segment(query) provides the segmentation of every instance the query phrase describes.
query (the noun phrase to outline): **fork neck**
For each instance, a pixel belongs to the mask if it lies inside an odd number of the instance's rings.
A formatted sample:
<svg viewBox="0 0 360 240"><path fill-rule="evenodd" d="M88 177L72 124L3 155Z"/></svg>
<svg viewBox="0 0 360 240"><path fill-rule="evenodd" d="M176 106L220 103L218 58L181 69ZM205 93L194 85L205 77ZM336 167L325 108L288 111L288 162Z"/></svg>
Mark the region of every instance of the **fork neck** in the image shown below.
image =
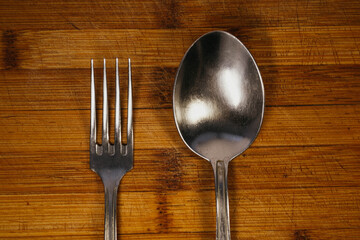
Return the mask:
<svg viewBox="0 0 360 240"><path fill-rule="evenodd" d="M104 235L104 239L107 240L117 240L117 211L116 207L117 203L117 195L119 183L115 183L111 184L111 181L106 181L106 184L104 181L105 195L105 210Z"/></svg>

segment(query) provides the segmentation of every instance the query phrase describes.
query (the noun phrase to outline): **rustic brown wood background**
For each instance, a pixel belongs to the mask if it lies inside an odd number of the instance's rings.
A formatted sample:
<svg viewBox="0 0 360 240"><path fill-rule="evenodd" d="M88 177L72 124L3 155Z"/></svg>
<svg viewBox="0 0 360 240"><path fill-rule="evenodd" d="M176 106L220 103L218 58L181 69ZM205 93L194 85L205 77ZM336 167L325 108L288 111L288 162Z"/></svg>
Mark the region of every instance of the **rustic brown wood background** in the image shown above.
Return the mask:
<svg viewBox="0 0 360 240"><path fill-rule="evenodd" d="M215 239L215 211L213 174L210 164L196 156L183 144L174 124L172 110L172 91L175 74L183 55L192 42L204 33L218 29L228 31L238 37L249 49L258 63L265 84L266 106L263 127L256 141L246 152L231 163L229 177L230 205L232 239L360 239L360 4L358 0L341 1L331 0L300 1L296 0L228 0L188 1L162 0L114 1L40 1L36 0L12 1L1 0L0 6L0 239L103 239L103 186L99 177L89 169L90 59L94 58L98 85L97 92L101 92L102 58L107 58L109 79L114 78L114 58L119 56L121 72L122 89L126 89L126 63L129 56L133 62L135 152L134 169L123 178L119 189L118 208L119 239ZM126 114L126 93L122 103ZM113 90L114 82L110 80L109 88ZM111 90L110 99L115 99Z"/></svg>

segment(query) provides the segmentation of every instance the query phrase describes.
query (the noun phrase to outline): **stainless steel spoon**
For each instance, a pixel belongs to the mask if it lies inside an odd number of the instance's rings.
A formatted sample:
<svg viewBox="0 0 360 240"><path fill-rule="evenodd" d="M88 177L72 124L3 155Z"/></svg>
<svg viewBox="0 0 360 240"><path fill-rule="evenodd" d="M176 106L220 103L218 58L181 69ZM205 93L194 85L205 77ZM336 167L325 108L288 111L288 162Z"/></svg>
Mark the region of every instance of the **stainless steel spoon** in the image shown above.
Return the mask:
<svg viewBox="0 0 360 240"><path fill-rule="evenodd" d="M217 212L216 233L216 240L230 240L230 227L227 184L227 174L229 162L248 148L257 136L261 126L264 112L264 87L259 70L253 58L248 50L235 36L223 31L215 31L206 34L196 40L183 57L176 76L173 94L173 108L176 125L180 135L187 146L198 155L211 163L214 168Z"/></svg>

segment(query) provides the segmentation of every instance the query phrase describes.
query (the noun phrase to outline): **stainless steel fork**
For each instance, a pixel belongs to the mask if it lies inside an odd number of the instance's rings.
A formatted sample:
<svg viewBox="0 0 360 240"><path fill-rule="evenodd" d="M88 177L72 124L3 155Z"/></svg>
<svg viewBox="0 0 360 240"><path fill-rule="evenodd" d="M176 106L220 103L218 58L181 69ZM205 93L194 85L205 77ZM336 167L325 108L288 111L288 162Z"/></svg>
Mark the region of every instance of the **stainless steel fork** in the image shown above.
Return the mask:
<svg viewBox="0 0 360 240"><path fill-rule="evenodd" d="M109 114L107 92L106 65L106 61L104 58L103 83L103 118L102 139L102 143L100 146L96 141L96 111L95 88L94 72L93 59L91 59L91 117L90 140L90 168L100 176L104 185L105 191L105 215L104 238L106 240L117 240L117 216L116 212L118 187L121 179L133 166L133 135L132 92L131 69L131 63L129 58L128 69L129 73L128 82L128 99L127 144L123 145L121 141L121 127L120 104L120 92L119 79L118 60L116 57L116 82L115 117L115 137L113 146L109 141Z"/></svg>

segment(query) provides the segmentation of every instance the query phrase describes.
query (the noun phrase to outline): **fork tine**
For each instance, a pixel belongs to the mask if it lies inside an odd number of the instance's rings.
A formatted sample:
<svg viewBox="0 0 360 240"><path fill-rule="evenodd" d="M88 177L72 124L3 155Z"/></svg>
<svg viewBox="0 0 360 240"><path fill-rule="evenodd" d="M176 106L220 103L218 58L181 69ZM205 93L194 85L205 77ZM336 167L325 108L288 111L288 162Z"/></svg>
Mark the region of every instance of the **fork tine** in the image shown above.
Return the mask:
<svg viewBox="0 0 360 240"><path fill-rule="evenodd" d="M108 116L108 99L107 88L106 69L106 61L104 57L103 82L103 122L102 141L102 145L105 152L107 152L108 148L109 138L108 125L109 127Z"/></svg>
<svg viewBox="0 0 360 240"><path fill-rule="evenodd" d="M96 106L95 91L95 87L94 72L93 59L91 59L91 117L90 136L90 151L95 153L96 149Z"/></svg>
<svg viewBox="0 0 360 240"><path fill-rule="evenodd" d="M119 77L118 62L118 58L116 58L116 89L115 112L115 148L116 148L120 147L121 143L121 119L120 94Z"/></svg>
<svg viewBox="0 0 360 240"><path fill-rule="evenodd" d="M128 111L127 130L127 144L132 150L133 144L133 112L132 93L132 85L131 66L131 61L129 57L128 62Z"/></svg>

